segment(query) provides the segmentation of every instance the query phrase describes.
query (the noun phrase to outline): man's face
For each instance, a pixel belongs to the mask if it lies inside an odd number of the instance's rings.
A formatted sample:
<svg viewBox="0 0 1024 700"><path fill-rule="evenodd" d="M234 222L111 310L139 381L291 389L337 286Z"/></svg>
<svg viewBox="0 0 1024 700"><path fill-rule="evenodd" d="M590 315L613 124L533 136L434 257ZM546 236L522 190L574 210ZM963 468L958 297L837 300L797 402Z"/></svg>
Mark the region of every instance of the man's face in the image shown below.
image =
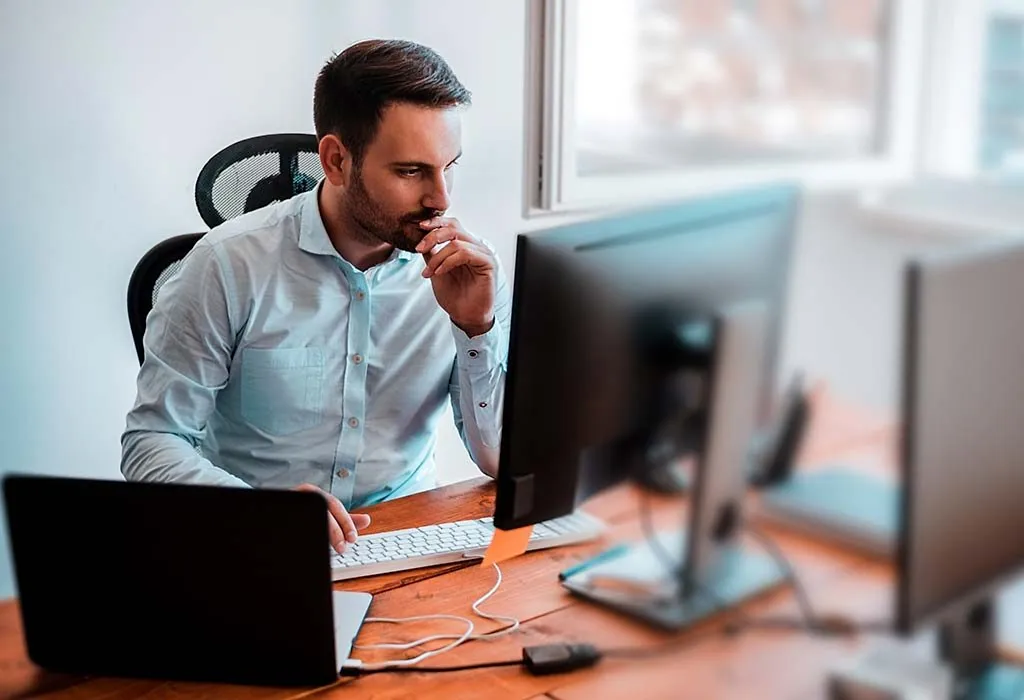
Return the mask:
<svg viewBox="0 0 1024 700"><path fill-rule="evenodd" d="M386 107L374 141L367 147L361 164L354 164L350 184L345 193L347 211L372 243L384 242L411 253L427 231L418 226L420 222L442 214L449 208L454 166L461 153L461 118L457 108L431 108L399 103Z"/></svg>

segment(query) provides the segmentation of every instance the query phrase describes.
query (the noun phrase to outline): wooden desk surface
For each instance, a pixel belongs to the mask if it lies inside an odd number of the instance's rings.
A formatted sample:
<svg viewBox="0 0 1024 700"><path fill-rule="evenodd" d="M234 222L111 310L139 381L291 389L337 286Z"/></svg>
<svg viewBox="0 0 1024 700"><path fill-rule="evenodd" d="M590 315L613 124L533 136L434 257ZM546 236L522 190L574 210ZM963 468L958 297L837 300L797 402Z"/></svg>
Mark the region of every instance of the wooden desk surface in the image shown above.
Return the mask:
<svg viewBox="0 0 1024 700"><path fill-rule="evenodd" d="M483 609L520 618L523 627L517 633L492 640L470 642L424 665L451 665L520 658L523 645L569 640L590 642L603 647L650 646L672 639L682 640L678 650L645 660L603 660L595 669L537 678L514 666L445 674L383 674L344 680L323 688L289 689L58 675L39 670L26 658L17 604L13 599L0 603L0 697L101 698L369 698L545 698L559 700L610 698L821 698L827 667L854 652L857 640L828 641L795 632L754 630L730 637L722 633L722 623L732 615L728 613L702 626L671 636L571 596L558 585L556 572L603 549L610 542L641 537L636 517L639 493L624 486L589 500L584 509L604 519L610 526L608 536L599 542L529 553L501 565L505 582ZM888 564L829 547L777 529L772 532L800 574L818 611L842 612L858 619L888 619L892 606L892 575ZM462 563L338 583L338 590L363 590L375 595L370 615L399 617L427 613L448 613L473 618L479 633L497 628L499 624L474 616L469 606L494 584L494 569ZM493 511L493 487L488 479L480 478L383 504L367 511L374 517L370 532L490 515ZM827 410L819 411L803 453L803 462L875 452L883 461L891 446L892 427L865 414L831 403ZM366 644L440 630L436 623L388 629L379 624L366 624L356 642ZM791 591L784 587L743 608L743 614L796 614ZM660 527L678 524L686 499L652 497L654 518ZM395 657L381 652L355 650L353 656L369 661Z"/></svg>

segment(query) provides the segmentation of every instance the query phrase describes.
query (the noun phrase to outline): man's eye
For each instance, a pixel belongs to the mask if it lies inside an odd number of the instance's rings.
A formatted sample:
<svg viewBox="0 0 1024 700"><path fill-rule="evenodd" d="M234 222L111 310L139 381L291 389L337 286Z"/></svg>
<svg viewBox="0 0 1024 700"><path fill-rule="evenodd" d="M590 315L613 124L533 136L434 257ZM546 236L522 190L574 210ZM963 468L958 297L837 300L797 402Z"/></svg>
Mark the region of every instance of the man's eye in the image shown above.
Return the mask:
<svg viewBox="0 0 1024 700"><path fill-rule="evenodd" d="M460 163L458 162L460 161L456 160L450 163L450 164L444 169L449 170Z"/></svg>
<svg viewBox="0 0 1024 700"><path fill-rule="evenodd" d="M412 168L414 169L398 169L397 172L400 176L406 177L410 177L414 176L419 173L418 169Z"/></svg>

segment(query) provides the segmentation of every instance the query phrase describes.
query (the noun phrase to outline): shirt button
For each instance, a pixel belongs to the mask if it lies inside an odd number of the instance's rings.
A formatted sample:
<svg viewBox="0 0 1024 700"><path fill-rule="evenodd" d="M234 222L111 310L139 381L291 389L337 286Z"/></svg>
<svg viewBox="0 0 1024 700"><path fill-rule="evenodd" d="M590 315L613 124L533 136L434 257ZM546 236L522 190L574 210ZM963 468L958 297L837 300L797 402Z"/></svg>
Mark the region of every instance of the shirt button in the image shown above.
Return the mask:
<svg viewBox="0 0 1024 700"><path fill-rule="evenodd" d="M342 468L337 473L338 476L342 478L347 478L350 474L349 470Z"/></svg>
<svg viewBox="0 0 1024 700"><path fill-rule="evenodd" d="M359 425L359 421L357 418L353 417L348 420L348 425L353 428L357 428Z"/></svg>
<svg viewBox="0 0 1024 700"><path fill-rule="evenodd" d="M359 354L355 354L352 356L352 360L355 364L359 364L363 362L363 357Z"/></svg>
<svg viewBox="0 0 1024 700"><path fill-rule="evenodd" d="M470 358L476 358L479 354L477 350L473 349L472 349L468 351L468 354Z"/></svg>
<svg viewBox="0 0 1024 700"><path fill-rule="evenodd" d="M361 290L358 290L355 295L356 299L361 301L365 299L365 292Z"/></svg>
<svg viewBox="0 0 1024 700"><path fill-rule="evenodd" d="M481 408L486 408L488 404L486 403L488 402L481 402L477 405Z"/></svg>

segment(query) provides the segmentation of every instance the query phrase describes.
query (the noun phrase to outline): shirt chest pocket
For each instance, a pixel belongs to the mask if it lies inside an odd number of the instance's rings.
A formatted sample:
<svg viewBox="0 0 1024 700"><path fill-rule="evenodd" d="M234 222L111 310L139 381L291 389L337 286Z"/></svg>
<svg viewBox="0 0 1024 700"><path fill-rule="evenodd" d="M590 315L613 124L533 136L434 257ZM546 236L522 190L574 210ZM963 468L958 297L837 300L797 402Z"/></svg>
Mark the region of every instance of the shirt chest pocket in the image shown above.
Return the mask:
<svg viewBox="0 0 1024 700"><path fill-rule="evenodd" d="M242 417L252 426L268 434L287 435L313 427L321 422L323 410L324 359L321 348L278 348L274 349L244 348L242 352L240 397Z"/></svg>

